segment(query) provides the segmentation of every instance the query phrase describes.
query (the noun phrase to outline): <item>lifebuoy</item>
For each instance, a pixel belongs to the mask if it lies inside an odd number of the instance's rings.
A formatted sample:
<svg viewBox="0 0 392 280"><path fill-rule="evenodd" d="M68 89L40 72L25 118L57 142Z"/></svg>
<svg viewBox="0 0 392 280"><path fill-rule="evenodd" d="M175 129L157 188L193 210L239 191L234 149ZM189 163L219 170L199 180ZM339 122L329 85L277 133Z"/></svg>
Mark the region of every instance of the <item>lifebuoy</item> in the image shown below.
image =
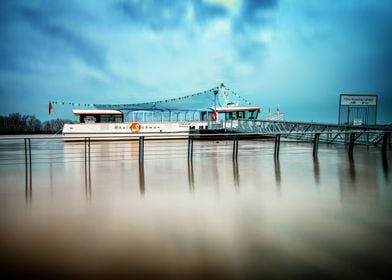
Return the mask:
<svg viewBox="0 0 392 280"><path fill-rule="evenodd" d="M217 119L217 113L218 112L214 111L211 116L212 120L212 121L216 121Z"/></svg>
<svg viewBox="0 0 392 280"><path fill-rule="evenodd" d="M140 127L141 128L139 123L135 122L133 122L132 124L131 122L130 128L131 132L136 133L140 131Z"/></svg>

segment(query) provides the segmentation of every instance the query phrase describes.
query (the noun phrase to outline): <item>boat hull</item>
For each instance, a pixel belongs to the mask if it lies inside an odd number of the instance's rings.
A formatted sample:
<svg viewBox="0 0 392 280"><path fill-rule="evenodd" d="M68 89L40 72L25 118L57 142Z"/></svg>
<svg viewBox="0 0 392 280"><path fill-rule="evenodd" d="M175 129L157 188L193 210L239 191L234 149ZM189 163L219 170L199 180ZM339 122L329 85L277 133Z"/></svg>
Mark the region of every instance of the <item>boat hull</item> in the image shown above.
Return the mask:
<svg viewBox="0 0 392 280"><path fill-rule="evenodd" d="M200 128L208 128L208 122L141 122L139 123L133 122L127 123L87 123L65 124L62 133L64 141L82 141L87 138L91 140L136 140L142 137L153 139L178 138L179 139L188 138L191 129Z"/></svg>

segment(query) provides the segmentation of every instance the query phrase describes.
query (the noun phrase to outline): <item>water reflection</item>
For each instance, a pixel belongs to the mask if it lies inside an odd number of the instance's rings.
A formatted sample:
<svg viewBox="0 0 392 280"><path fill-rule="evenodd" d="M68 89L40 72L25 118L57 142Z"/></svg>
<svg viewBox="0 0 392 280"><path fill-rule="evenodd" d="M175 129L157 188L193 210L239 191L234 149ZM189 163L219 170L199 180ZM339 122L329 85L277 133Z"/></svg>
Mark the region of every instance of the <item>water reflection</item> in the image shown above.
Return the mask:
<svg viewBox="0 0 392 280"><path fill-rule="evenodd" d="M233 160L233 177L234 185L237 191L238 189L239 191L240 184L239 177L238 160L234 159L236 160Z"/></svg>
<svg viewBox="0 0 392 280"><path fill-rule="evenodd" d="M316 185L319 185L320 183L320 169L318 157L313 157L313 165L314 177Z"/></svg>
<svg viewBox="0 0 392 280"><path fill-rule="evenodd" d="M146 160L146 167L138 164L137 153L130 150L130 144L112 143L114 149L92 151L92 167L83 158L84 150L82 145L73 147L69 154L76 150L81 159L60 164L34 165L34 179L27 166L24 179L25 162L18 166L0 166L0 200L6 203L0 203L0 247L5 261L17 263L22 269L37 264L37 269L52 271L63 270L70 272L86 271L94 276L110 275L118 270L126 275L134 270L147 273L155 269L158 277L166 272L171 276L203 276L206 270L217 271L217 278L226 272L239 278L250 276L257 278L266 272L271 272L271 277L310 276L320 273L326 276L339 276L339 272L363 272L371 274L374 267L388 268L391 264L387 249L391 244L391 189L387 183L390 163L372 148L356 150L355 161L347 161L347 153L334 147L322 147L319 158L312 161L309 152L292 154L282 153L281 159L272 159L270 154L240 156L236 162L224 155L224 145L216 145L217 152L213 158L201 152L185 167L185 156L178 158L178 145L169 146L166 142L153 148L165 150L165 158ZM34 180L34 207L24 207L24 190L27 203L32 199L32 180ZM286 150L301 147L283 143ZM37 261L37 254L44 251L43 261ZM92 183L94 178L94 196L92 197ZM146 195L145 179L149 189ZM221 186L219 194L214 190ZM49 191L53 193L48 200Z"/></svg>
<svg viewBox="0 0 392 280"><path fill-rule="evenodd" d="M88 171L85 175L85 195L87 200L91 200L92 193L91 180L91 173L89 172Z"/></svg>
<svg viewBox="0 0 392 280"><path fill-rule="evenodd" d="M188 183L190 192L194 192L195 187L194 186L194 176L193 165L192 161L188 161Z"/></svg>
<svg viewBox="0 0 392 280"><path fill-rule="evenodd" d="M85 195L87 200L91 200L92 193L91 180L91 163L85 156L85 175Z"/></svg>
<svg viewBox="0 0 392 280"><path fill-rule="evenodd" d="M347 206L365 207L365 205L377 205L379 202L380 194L379 190L380 186L379 177L377 174L377 166L379 166L379 158L375 154L366 156L358 151L357 154L356 160L350 160L341 163L339 169L339 178L341 194L341 201Z"/></svg>
<svg viewBox="0 0 392 280"><path fill-rule="evenodd" d="M354 181L355 183L356 178L356 174L355 165L354 159L351 157L349 157L349 162L348 160L349 168L349 177L353 183Z"/></svg>
<svg viewBox="0 0 392 280"><path fill-rule="evenodd" d="M144 166L143 164L139 164L139 187L141 196L144 196L145 194L145 181Z"/></svg>
<svg viewBox="0 0 392 280"><path fill-rule="evenodd" d="M50 159L49 168L49 181L50 193L52 197L53 195L53 176L54 172L53 165L53 159Z"/></svg>
<svg viewBox="0 0 392 280"><path fill-rule="evenodd" d="M389 182L389 168L388 159L386 155L384 154L382 154L382 165L384 177L386 182Z"/></svg>
<svg viewBox="0 0 392 280"><path fill-rule="evenodd" d="M25 189L25 198L26 204L27 204L31 203L32 199L32 177L30 172L29 175L26 171Z"/></svg>
<svg viewBox="0 0 392 280"><path fill-rule="evenodd" d="M274 164L275 178L277 187L280 189L281 183L281 174L280 163L278 158L275 158L274 160Z"/></svg>

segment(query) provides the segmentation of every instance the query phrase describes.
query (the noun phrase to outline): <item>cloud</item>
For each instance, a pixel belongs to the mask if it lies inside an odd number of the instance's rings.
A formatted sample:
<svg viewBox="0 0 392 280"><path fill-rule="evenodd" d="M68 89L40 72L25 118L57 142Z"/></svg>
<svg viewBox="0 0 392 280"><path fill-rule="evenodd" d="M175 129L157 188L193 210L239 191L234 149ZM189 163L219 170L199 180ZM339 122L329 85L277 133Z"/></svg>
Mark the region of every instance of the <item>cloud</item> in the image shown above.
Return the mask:
<svg viewBox="0 0 392 280"><path fill-rule="evenodd" d="M209 22L219 19L228 18L233 22L233 26L236 26L237 30L244 30L246 25L261 25L267 23L267 18L263 12L276 8L278 4L278 0L245 0L241 1L229 0L202 0L182 1L160 0L140 0L122 1L122 0L114 3L115 8L124 16L134 24L137 24L142 27L158 30L172 28L181 28L190 10L192 15L193 24L204 25Z"/></svg>
<svg viewBox="0 0 392 280"><path fill-rule="evenodd" d="M260 24L264 24L266 21L265 11L266 11L277 8L278 4L278 0L247 0L249 1L244 1L242 2L241 11L241 20L243 23L255 25Z"/></svg>
<svg viewBox="0 0 392 280"><path fill-rule="evenodd" d="M56 44L56 48L60 49L66 53L70 53L79 57L88 64L102 69L105 63L105 51L103 47L79 33L75 29L73 30L67 28L58 23L51 22L55 14L46 12L40 10L27 7L20 7L18 11L22 18L28 22L31 26L44 35L52 42Z"/></svg>
<svg viewBox="0 0 392 280"><path fill-rule="evenodd" d="M159 99L163 96L177 96L212 87L221 82L246 95L253 102L265 106L275 98L283 108L297 102L317 103L332 98L335 104L335 95L342 90L388 92L392 87L389 75L392 65L390 35L392 31L392 10L390 1L352 0L341 1L275 0L172 0L121 0L99 1L90 0L78 1L0 1L0 82L3 92L7 91L8 96L23 99L26 94L35 98L54 96L74 101L95 102L138 101Z"/></svg>
<svg viewBox="0 0 392 280"><path fill-rule="evenodd" d="M142 1L134 0L132 1L119 1L114 3L114 7L133 24L143 27L147 27L155 30L159 30L169 28L175 28L181 25L186 6L184 1L179 1L175 2L168 0L159 0L161 1L148 0Z"/></svg>

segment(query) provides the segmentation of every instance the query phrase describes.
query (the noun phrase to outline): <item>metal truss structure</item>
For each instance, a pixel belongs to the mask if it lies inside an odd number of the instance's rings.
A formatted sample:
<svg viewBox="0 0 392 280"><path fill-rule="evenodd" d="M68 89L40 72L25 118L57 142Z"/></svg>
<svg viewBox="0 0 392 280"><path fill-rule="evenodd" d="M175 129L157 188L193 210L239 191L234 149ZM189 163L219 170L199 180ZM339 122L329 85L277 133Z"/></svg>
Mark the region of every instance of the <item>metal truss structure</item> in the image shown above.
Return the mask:
<svg viewBox="0 0 392 280"><path fill-rule="evenodd" d="M357 126L330 124L299 122L256 120L238 120L238 124L235 124L231 121L225 123L224 126L227 130L241 133L268 134L274 135L281 134L283 138L307 141L313 141L316 134L320 135L319 140L320 142L329 143L335 143L348 144L350 140L350 135L355 135L355 144L376 145L382 142L385 134L390 135L392 130L392 125L378 126ZM390 136L388 140L390 144Z"/></svg>

